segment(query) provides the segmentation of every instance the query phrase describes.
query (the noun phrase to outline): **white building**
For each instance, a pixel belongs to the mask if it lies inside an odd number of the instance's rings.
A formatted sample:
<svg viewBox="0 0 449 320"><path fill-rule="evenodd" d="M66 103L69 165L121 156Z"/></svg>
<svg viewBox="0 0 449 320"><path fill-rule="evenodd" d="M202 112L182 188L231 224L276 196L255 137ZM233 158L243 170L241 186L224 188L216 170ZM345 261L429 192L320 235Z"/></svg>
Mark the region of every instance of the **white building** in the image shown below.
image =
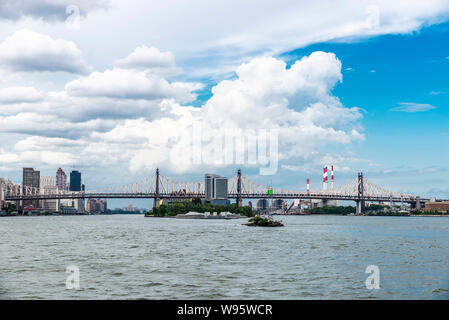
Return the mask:
<svg viewBox="0 0 449 320"><path fill-rule="evenodd" d="M57 189L55 185L54 177L50 176L41 176L40 179L40 189L39 191L41 195L44 195L53 194L57 193ZM59 211L58 201L56 199L53 199L49 200L44 200L40 201L39 205L43 210L51 212L55 212Z"/></svg>

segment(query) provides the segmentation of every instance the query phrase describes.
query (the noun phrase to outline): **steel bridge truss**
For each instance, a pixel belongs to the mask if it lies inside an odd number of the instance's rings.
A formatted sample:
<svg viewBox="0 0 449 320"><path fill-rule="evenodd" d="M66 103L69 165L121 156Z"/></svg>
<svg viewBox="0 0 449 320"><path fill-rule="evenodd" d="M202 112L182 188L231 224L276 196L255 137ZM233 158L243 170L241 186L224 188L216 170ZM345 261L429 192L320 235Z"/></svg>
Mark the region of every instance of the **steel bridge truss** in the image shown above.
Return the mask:
<svg viewBox="0 0 449 320"><path fill-rule="evenodd" d="M156 170L156 174L149 178L134 183L95 190L77 192L71 191L41 189L18 185L8 180L0 179L0 192L1 200L13 201L28 200L64 199L95 198L141 198L170 199L204 198L205 194L204 181L198 182L193 181L183 182L176 181L159 174L159 170ZM228 196L239 201L244 198L250 199L261 198L286 199L310 199L333 200L370 201L417 203L415 201L428 201L408 194L393 192L378 186L361 177L359 172L359 177L343 185L332 190L319 190L304 192L274 188L259 184L242 175L240 169L236 175L228 180Z"/></svg>

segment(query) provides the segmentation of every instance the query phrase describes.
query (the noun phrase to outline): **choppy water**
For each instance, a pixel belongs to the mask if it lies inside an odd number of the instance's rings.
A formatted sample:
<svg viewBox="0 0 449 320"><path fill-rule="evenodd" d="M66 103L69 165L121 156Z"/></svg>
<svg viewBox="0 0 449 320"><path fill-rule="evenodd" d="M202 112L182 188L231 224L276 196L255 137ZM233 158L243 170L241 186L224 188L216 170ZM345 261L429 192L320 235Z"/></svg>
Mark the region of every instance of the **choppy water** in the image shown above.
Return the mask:
<svg viewBox="0 0 449 320"><path fill-rule="evenodd" d="M283 217L285 228L251 228L240 225L246 220L193 220L146 218L134 215L118 216L20 217L0 218L0 298L7 299L221 299L377 299L449 299L449 217L395 217L313 216ZM367 265L377 265L380 270L380 290L367 290L365 284ZM80 290L66 290L66 268L71 264L80 268Z"/></svg>

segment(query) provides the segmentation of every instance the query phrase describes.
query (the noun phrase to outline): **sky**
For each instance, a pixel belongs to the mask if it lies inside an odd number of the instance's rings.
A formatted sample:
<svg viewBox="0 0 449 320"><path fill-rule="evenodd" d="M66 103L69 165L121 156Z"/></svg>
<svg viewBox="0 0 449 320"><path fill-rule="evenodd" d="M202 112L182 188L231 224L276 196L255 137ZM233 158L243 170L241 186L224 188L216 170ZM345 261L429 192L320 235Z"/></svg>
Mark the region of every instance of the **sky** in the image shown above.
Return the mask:
<svg viewBox="0 0 449 320"><path fill-rule="evenodd" d="M53 176L60 166L68 173L73 169L80 170L87 190L132 183L152 176L157 167L168 177L181 181L201 181L205 172L214 172L231 178L239 167L245 176L258 183L293 190L304 190L307 177L311 179L311 189L322 189L322 167L334 165L336 186L354 179L361 170L366 179L389 190L416 195L449 198L449 104L449 1L252 1L119 1L49 0L36 2L1 0L0 5L0 176L21 184L21 167L33 167L46 176ZM276 170L272 175L260 174L261 163L221 163L205 156L197 163L190 158L194 128L200 128L206 140L242 131L246 138L261 133L276 134L278 144ZM112 201L109 207L127 205L127 201ZM145 207L145 200L134 204Z"/></svg>

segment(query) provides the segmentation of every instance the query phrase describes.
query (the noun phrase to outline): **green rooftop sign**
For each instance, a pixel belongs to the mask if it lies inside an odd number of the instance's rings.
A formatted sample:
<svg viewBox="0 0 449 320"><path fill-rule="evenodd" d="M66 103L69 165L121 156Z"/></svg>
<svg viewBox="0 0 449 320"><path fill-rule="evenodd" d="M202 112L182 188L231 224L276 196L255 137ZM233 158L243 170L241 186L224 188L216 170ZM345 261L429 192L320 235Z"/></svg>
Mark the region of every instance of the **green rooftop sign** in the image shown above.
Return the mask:
<svg viewBox="0 0 449 320"><path fill-rule="evenodd" d="M268 194L271 195L273 194L273 190L272 189L268 189Z"/></svg>

